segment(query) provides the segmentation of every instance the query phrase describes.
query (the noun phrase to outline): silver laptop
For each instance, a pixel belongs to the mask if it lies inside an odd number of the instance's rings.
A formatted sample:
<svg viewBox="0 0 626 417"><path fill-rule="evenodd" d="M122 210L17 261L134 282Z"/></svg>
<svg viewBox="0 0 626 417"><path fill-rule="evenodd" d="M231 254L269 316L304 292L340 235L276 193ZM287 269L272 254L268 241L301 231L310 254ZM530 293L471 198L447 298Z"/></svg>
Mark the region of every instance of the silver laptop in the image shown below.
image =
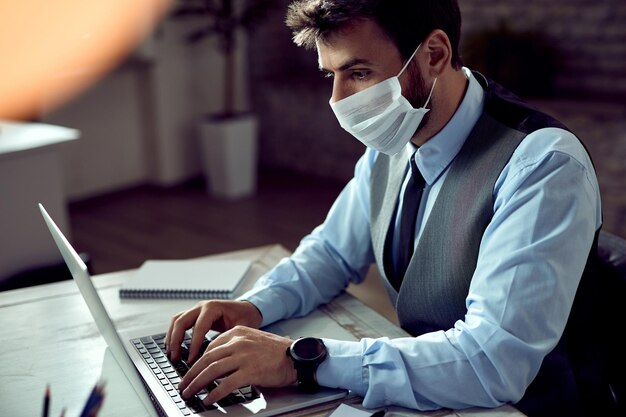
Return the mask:
<svg viewBox="0 0 626 417"><path fill-rule="evenodd" d="M186 372L185 362L170 363L164 353L163 341L166 329L160 328L148 328L118 333L101 300L91 280L87 267L40 203L39 207L46 223L95 321L98 328L114 357L146 408L152 415L167 416L188 416L192 415L211 416L272 416L314 406L343 398L350 393L346 390L324 389L314 394L301 393L295 386L273 389L252 386L242 387L232 393L224 400L207 407L203 406L201 401L212 387L208 387L191 400L183 401L178 393L177 385L182 373ZM355 340L354 336L319 312L312 314L311 320L323 320L324 333L317 336L331 337L346 340ZM284 335L299 329L289 328L289 321L266 329Z"/></svg>

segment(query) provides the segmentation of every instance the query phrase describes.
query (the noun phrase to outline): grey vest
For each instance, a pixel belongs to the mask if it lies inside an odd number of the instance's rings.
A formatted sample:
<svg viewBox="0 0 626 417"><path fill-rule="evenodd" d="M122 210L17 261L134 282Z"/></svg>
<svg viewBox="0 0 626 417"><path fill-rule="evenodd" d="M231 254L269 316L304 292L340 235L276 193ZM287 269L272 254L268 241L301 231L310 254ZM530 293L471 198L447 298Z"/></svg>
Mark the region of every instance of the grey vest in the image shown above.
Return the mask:
<svg viewBox="0 0 626 417"><path fill-rule="evenodd" d="M480 74L474 73L486 92L484 111L451 166L426 224L399 290L395 290L387 278L389 249L388 230L394 219L401 186L408 168L406 157L378 155L371 177L371 235L376 262L390 298L396 309L402 327L414 336L428 332L452 328L455 321L464 319L466 311L465 301L477 261L479 245L485 230L493 215L493 191L495 182L517 146L528 134L541 128L552 127L566 128L556 120L529 107L516 97L495 83L489 82ZM557 409L560 415L581 415L579 392L581 384L570 359L572 355L565 336L551 354L545 359L539 374L518 406L529 415L549 415ZM581 285L592 281L596 247L594 243ZM574 307L584 303L579 300L587 297L579 290ZM581 328L568 322L568 327L574 327ZM578 346L583 338L577 338ZM568 411L564 405L572 406Z"/></svg>
<svg viewBox="0 0 626 417"><path fill-rule="evenodd" d="M493 205L492 192L495 182L510 156L525 135L500 124L487 114L483 114L452 165L425 226L399 291L395 291L387 279L385 252L389 225L393 221L400 188L406 172L406 159L379 156L372 174L372 235L377 262L383 273L387 289L396 308L402 327L414 335L420 334L434 330L451 328L456 320L463 318L466 310L465 299L477 260L479 246L483 233L491 218Z"/></svg>
<svg viewBox="0 0 626 417"><path fill-rule="evenodd" d="M394 221L399 193L408 165L403 154L391 157L381 154L377 158L371 177L371 232L374 251L377 263L392 302L396 308L402 327L415 336L434 330L451 328L456 320L463 318L466 312L465 299L477 261L478 249L483 234L493 214L493 189L496 181L511 155L528 132L512 128L487 111L493 98L488 92L485 109L450 168L424 229L399 291L394 290L387 277L389 262L386 262L389 226Z"/></svg>

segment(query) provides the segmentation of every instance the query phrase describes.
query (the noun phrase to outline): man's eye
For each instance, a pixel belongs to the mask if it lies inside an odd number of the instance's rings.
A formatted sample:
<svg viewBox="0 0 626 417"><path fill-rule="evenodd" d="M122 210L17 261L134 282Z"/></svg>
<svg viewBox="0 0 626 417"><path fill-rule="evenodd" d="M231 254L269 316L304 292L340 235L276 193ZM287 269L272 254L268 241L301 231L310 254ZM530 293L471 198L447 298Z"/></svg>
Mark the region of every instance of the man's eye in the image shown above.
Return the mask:
<svg viewBox="0 0 626 417"><path fill-rule="evenodd" d="M369 75L369 71L353 71L351 75L352 75L352 78L356 80L361 81L365 80L368 76Z"/></svg>

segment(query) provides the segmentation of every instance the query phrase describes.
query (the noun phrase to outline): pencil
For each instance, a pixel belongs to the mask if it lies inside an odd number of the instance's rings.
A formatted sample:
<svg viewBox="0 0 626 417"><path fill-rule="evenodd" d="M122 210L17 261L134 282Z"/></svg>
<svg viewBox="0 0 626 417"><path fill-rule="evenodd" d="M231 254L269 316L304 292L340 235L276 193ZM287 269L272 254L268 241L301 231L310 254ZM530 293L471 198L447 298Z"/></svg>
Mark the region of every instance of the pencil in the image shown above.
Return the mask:
<svg viewBox="0 0 626 417"><path fill-rule="evenodd" d="M88 399L79 417L92 417L96 415L101 405L104 398L103 391L103 385L97 383L92 390Z"/></svg>
<svg viewBox="0 0 626 417"><path fill-rule="evenodd" d="M48 385L47 384L44 399L42 414L43 417L48 417L49 415L50 395L50 386Z"/></svg>
<svg viewBox="0 0 626 417"><path fill-rule="evenodd" d="M87 417L97 417L99 411L102 405L104 398L102 395L93 406L89 413Z"/></svg>
<svg viewBox="0 0 626 417"><path fill-rule="evenodd" d="M88 415L88 417L95 417L97 416L104 401L105 396L104 391L104 385L99 383L98 388L98 396L95 403L93 405Z"/></svg>

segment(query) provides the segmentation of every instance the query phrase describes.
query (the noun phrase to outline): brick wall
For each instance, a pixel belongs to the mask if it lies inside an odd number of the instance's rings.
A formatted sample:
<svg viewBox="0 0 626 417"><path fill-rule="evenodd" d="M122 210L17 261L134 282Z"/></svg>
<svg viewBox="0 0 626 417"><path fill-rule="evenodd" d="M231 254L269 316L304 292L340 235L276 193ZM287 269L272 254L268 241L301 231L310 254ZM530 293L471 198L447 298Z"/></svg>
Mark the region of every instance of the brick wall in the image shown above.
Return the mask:
<svg viewBox="0 0 626 417"><path fill-rule="evenodd" d="M553 41L553 45L562 56L562 67L557 75L556 84L557 93L578 96L582 95L603 96L617 98L626 96L626 2L621 0L459 0L464 20L463 27L463 35L469 35L483 28L497 26L501 21L505 21L515 29L526 31L541 31Z"/></svg>
<svg viewBox="0 0 626 417"><path fill-rule="evenodd" d="M306 51L293 45L290 34L283 22L289 0L279 0L279 5L265 24L251 37L249 48L252 106L260 116L261 164L266 167L279 167L342 180L351 176L354 163L363 151L364 147L339 127L328 105L331 85L316 69L316 55L314 51ZM554 93L559 97L589 97L616 102L626 101L626 0L459 0L463 16L463 36L468 37L485 28L496 28L502 21L516 31L540 31L549 39L561 58L561 64L556 76ZM581 112L589 104L581 103Z"/></svg>

